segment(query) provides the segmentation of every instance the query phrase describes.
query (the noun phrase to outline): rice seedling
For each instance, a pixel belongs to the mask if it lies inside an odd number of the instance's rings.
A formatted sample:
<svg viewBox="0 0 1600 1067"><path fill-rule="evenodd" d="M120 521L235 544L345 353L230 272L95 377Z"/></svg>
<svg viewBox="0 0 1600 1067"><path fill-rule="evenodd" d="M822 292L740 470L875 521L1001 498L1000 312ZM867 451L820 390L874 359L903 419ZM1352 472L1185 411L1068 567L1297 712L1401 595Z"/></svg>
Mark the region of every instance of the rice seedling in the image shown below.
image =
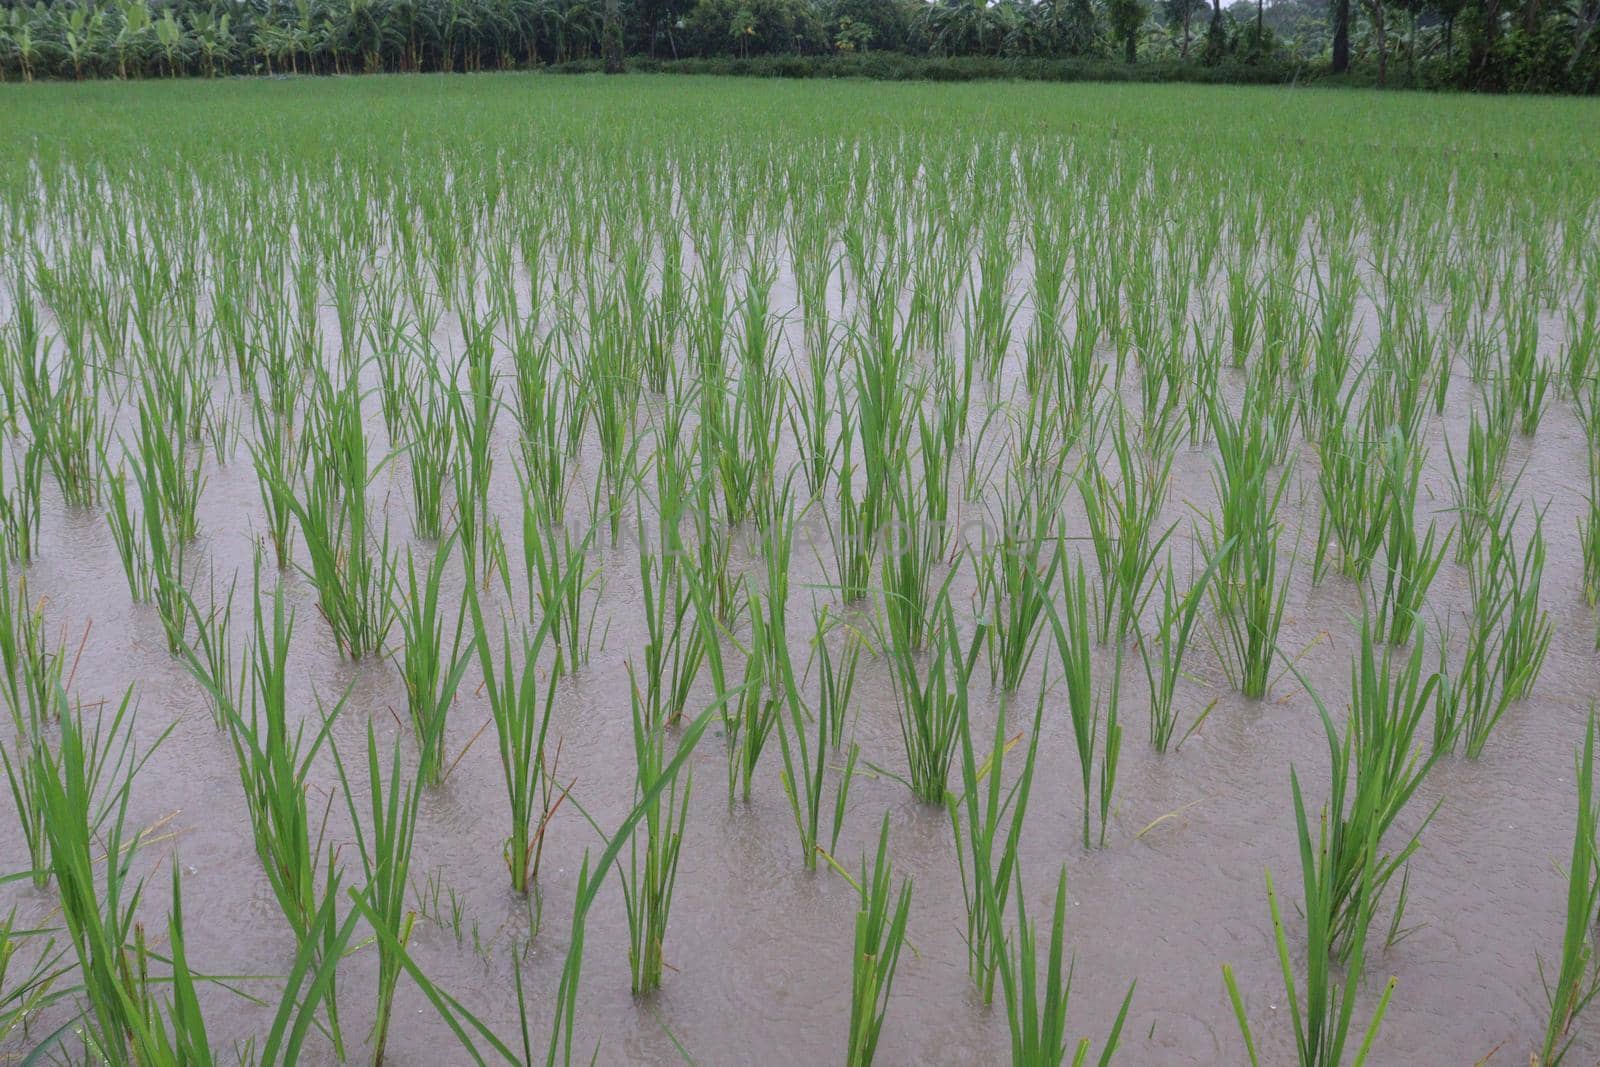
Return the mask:
<svg viewBox="0 0 1600 1067"><path fill-rule="evenodd" d="M968 707L962 706L961 740L962 794L946 798L955 838L967 920L966 940L969 977L985 1003L991 1003L1005 935L999 920L1010 891L1036 763L1045 694L1042 690L1035 711L1022 771L1008 789L1004 785L1004 761L1009 748L1020 741L1020 736L1006 740L1007 715L997 715L992 748L982 764L977 763Z"/></svg>
<svg viewBox="0 0 1600 1067"><path fill-rule="evenodd" d="M692 773L683 776L681 790L676 775L669 775L666 722L652 717L629 668L636 775L635 801L642 805L643 857L636 831L630 834L630 867L622 882L630 935L629 961L633 994L640 995L659 989L664 965L664 945L692 786ZM672 778L664 790L657 787L664 777Z"/></svg>
<svg viewBox="0 0 1600 1067"><path fill-rule="evenodd" d="M1593 801L1595 718L1592 706L1586 724L1584 745L1575 758L1577 806L1572 854L1567 870L1567 904L1559 964L1552 976L1546 974L1541 960L1540 971L1549 1003L1549 1015L1540 1049L1530 1060L1535 1067L1557 1067L1565 1058L1576 1036L1571 1031L1576 1018L1600 992L1600 973L1594 969L1593 918L1600 900L1600 865L1597 861L1596 829L1600 814Z"/></svg>
<svg viewBox="0 0 1600 1067"><path fill-rule="evenodd" d="M546 762L546 747L559 673L551 670L542 680L537 661L550 633L548 616L531 636L524 629L513 646L510 625L502 620L498 654L479 598L469 582L467 600L473 624L474 642L483 678L482 689L489 704L497 738L511 818L511 832L503 852L514 892L525 895L536 882L545 829L559 802L555 789L555 769Z"/></svg>
<svg viewBox="0 0 1600 1067"><path fill-rule="evenodd" d="M451 469L450 460L455 450L456 418L442 394L442 385L434 375L419 375L414 388L406 392L400 420L407 437L406 452L409 463L413 529L418 538L436 540L442 535L446 478Z"/></svg>
<svg viewBox="0 0 1600 1067"><path fill-rule="evenodd" d="M851 707L861 656L866 644L861 632L825 607L819 612L814 612L813 658L818 667L819 684L817 716L828 720L827 731L834 749L838 749L845 731L845 718ZM836 662L827 642L827 635L838 625L845 628L844 645L840 659Z"/></svg>
<svg viewBox="0 0 1600 1067"><path fill-rule="evenodd" d="M1439 538L1435 524L1430 521L1426 534L1418 538L1416 512L1424 455L1397 433L1391 433L1384 441L1381 468L1384 492L1388 500L1388 520L1384 539L1385 559L1384 584L1379 603L1379 628L1386 631L1389 643L1402 644L1409 640L1426 599L1427 592L1447 552L1453 531Z"/></svg>
<svg viewBox="0 0 1600 1067"><path fill-rule="evenodd" d="M1114 637L1119 642L1134 628L1153 588L1156 561L1176 527L1175 523L1162 530L1158 526L1173 462L1172 452L1154 456L1141 468L1129 433L1125 411L1119 405L1114 423L1113 444L1120 479L1114 486L1096 458L1091 460L1079 483L1100 577L1099 634L1102 643Z"/></svg>
<svg viewBox="0 0 1600 1067"><path fill-rule="evenodd" d="M19 461L13 453L11 483L7 486L4 464L0 462L0 549L25 565L34 559L39 544L41 516L41 493L43 465L43 454L35 447L29 446Z"/></svg>
<svg viewBox="0 0 1600 1067"><path fill-rule="evenodd" d="M1102 701L1094 690L1088 589L1085 569L1080 559L1074 571L1063 566L1063 605L1060 611L1052 610L1051 622L1062 667L1069 714L1081 773L1083 806L1082 839L1084 848L1091 848L1090 825L1096 743L1103 722L1105 726L1105 753L1102 760L1100 844L1104 843L1110 796L1120 744L1120 728L1116 722L1116 680L1112 683L1111 696L1102 720ZM1119 653L1117 669L1120 675L1121 661Z"/></svg>
<svg viewBox="0 0 1600 1067"><path fill-rule="evenodd" d="M466 602L458 608L452 634L447 647L445 619L441 602L443 579L453 545L453 536L440 543L420 582L414 555L407 549L406 581L396 613L402 636L399 664L406 689L408 713L419 748L418 772L424 786L438 785L447 774L445 730L451 709L471 659L471 646L463 648Z"/></svg>
<svg viewBox="0 0 1600 1067"><path fill-rule="evenodd" d="M1162 583L1162 602L1158 621L1151 635L1139 634L1138 645L1150 692L1149 705L1150 741L1158 752L1166 752L1169 747L1179 747L1203 722L1215 705L1215 700L1198 714L1173 746L1172 740L1178 717L1175 701L1177 683L1182 674L1183 661L1211 580L1215 572L1215 558L1210 562L1197 580L1183 594L1178 592L1176 576L1169 555Z"/></svg>
<svg viewBox="0 0 1600 1067"><path fill-rule="evenodd" d="M311 467L303 480L304 496L298 496L280 472L264 466L258 454L257 470L298 521L312 564L308 575L318 590L319 608L341 652L354 660L380 648L394 619L394 602L390 592L395 576L386 520L376 551L372 542L366 487L378 471L369 467L367 441L361 415L361 396L354 378L338 388L326 383L322 389L319 439L311 451Z"/></svg>
<svg viewBox="0 0 1600 1067"><path fill-rule="evenodd" d="M882 642L895 692L912 793L923 803L944 804L947 794L949 767L956 753L962 707L966 702L971 673L984 640L981 626L969 649L963 650L947 591L939 599L939 620L931 640L931 650L922 664L906 638L896 633L892 614L887 639Z"/></svg>
<svg viewBox="0 0 1600 1067"><path fill-rule="evenodd" d="M1477 555L1490 530L1499 526L1507 509L1512 487L1502 487L1501 478L1509 447L1511 421L1509 408L1499 406L1490 408L1483 421L1474 412L1469 427L1466 450L1459 464L1447 440L1446 449L1452 480L1452 491L1457 520L1456 556L1457 562L1464 562Z"/></svg>
<svg viewBox="0 0 1600 1067"><path fill-rule="evenodd" d="M1042 980L1038 973L1038 929L1028 919L1018 871L1016 956L1012 958L1009 944L1003 940L999 944L1004 995L1011 1038L1012 1062L1033 1067L1058 1067L1067 1062L1069 1043L1066 1033L1066 1020L1075 965L1065 961L1066 897L1066 870L1063 865L1057 884L1046 968ZM1133 983L1125 996L1097 1062L1102 1067L1109 1066L1117 1049L1137 983ZM1073 1067L1087 1063L1093 1049L1089 1038L1082 1038L1072 1049Z"/></svg>
<svg viewBox="0 0 1600 1067"><path fill-rule="evenodd" d="M131 860L144 834L127 826L132 782L171 727L141 754L134 748L131 716L133 701L131 688L108 717L103 707L91 728L80 708L63 714L56 748L40 748L42 795L50 858L66 938L77 963L88 1006L84 1015L84 1041L92 1057L114 1065L161 1062L150 1022L151 1005L143 931L136 918L145 885L130 875Z"/></svg>
<svg viewBox="0 0 1600 1067"><path fill-rule="evenodd" d="M814 744L807 736L809 714L800 696L786 642L780 642L773 651L779 705L778 732L784 767L781 779L800 838L803 864L809 870L814 870L820 845L820 827L829 748L840 748L838 738L830 735L835 716L822 706L814 717ZM828 848L830 855L836 848L849 791L860 748L852 741L835 787L832 832ZM825 670L831 670L831 661L825 660ZM842 720L842 708L837 717Z"/></svg>
<svg viewBox="0 0 1600 1067"><path fill-rule="evenodd" d="M1340 573L1364 582L1383 541L1394 501L1385 490L1384 445L1353 424L1336 415L1328 417L1317 443L1319 463L1318 482L1322 505L1319 515L1317 542L1313 559L1313 577L1319 582L1327 570L1329 549L1335 550Z"/></svg>
<svg viewBox="0 0 1600 1067"><path fill-rule="evenodd" d="M874 1060L905 935L912 897L912 885L909 879L902 880L898 894L892 894L892 867L888 855L888 817L886 813L880 832L876 856L870 865L863 855L859 880L853 880L861 902L855 919L850 1021L845 1062L851 1067L868 1067Z"/></svg>
<svg viewBox="0 0 1600 1067"><path fill-rule="evenodd" d="M403 951L415 923L415 914L405 906L420 794L420 778L414 777L407 783L402 773L398 741L391 756L387 783L381 771L377 740L369 722L367 734L367 793L370 814L364 821L359 811L354 790L336 746L330 745L355 836L364 882L363 889L349 891L374 931L378 958L375 1015L369 1042L374 1067L383 1064L397 983L403 964Z"/></svg>
<svg viewBox="0 0 1600 1067"><path fill-rule="evenodd" d="M549 514L537 493L524 491L522 535L525 573L528 577L528 598L549 621L551 643L556 651L555 671L566 675L588 663L595 620L592 610L600 579L599 571L591 570L588 554L597 531L591 526L581 538Z"/></svg>
<svg viewBox="0 0 1600 1067"><path fill-rule="evenodd" d="M17 910L14 906L0 921L0 1042L16 1032L26 1033L29 1020L68 995L68 990L56 986L69 973L65 950L57 949L53 932L46 928L25 928L18 924ZM28 877L26 871L0 876L0 886ZM41 942L41 946L35 951L31 946Z"/></svg>

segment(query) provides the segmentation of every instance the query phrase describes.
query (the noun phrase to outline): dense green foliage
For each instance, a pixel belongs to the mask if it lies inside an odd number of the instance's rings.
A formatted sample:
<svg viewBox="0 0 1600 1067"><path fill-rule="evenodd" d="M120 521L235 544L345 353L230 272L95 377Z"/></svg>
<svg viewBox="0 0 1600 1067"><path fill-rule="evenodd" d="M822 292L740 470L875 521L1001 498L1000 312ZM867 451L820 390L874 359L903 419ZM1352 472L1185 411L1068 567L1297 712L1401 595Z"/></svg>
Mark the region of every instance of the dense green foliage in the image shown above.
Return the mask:
<svg viewBox="0 0 1600 1067"><path fill-rule="evenodd" d="M628 56L641 69L793 76L854 76L955 80L988 77L1278 82L1345 74L1362 83L1520 91L1593 92L1600 83L1600 0L1553 4L1530 0L1279 0L1275 3L1212 0L924 0L36 0L32 3L0 1L0 77L10 79L297 73L454 72L570 64L584 70Z"/></svg>

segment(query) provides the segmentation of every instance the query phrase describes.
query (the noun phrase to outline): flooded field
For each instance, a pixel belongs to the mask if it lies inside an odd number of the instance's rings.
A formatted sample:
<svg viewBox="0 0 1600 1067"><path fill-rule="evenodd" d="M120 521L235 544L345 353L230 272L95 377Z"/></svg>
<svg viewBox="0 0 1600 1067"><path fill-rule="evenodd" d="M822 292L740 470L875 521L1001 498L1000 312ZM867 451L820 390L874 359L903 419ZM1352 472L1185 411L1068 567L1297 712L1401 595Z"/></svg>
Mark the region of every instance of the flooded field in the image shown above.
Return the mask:
<svg viewBox="0 0 1600 1067"><path fill-rule="evenodd" d="M1517 1064L1600 1060L1600 1022L1585 1017L1600 880L1585 740L1600 679L1594 602L1600 590L1600 114L1595 103L1164 87L764 83L690 78L487 77L0 87L15 149L0 161L0 768L0 1062L257 1063L1060 1063L1195 1064Z"/></svg>

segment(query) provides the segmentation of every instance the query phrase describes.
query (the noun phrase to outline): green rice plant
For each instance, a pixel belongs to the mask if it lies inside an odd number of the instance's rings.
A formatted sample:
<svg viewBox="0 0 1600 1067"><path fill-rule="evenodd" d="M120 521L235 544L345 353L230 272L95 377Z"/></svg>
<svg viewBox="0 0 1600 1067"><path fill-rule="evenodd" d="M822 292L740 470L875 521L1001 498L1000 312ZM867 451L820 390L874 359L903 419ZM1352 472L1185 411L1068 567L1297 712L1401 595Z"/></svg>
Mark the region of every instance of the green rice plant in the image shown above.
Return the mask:
<svg viewBox="0 0 1600 1067"><path fill-rule="evenodd" d="M1029 666L1043 631L1060 559L1059 554L1049 550L1051 513L1045 508L1013 508L1008 496L1006 518L996 545L972 549L981 615L987 630L991 684L998 684L1006 693L1016 690ZM1032 512L1032 529L1019 528L1026 520L1023 511Z"/></svg>
<svg viewBox="0 0 1600 1067"><path fill-rule="evenodd" d="M1513 487L1502 487L1501 478L1509 448L1511 420L1509 407L1490 407L1481 421L1475 411L1471 419L1464 456L1459 463L1447 439L1446 452L1451 472L1453 501L1457 519L1456 558L1458 562L1465 562L1478 554L1490 530L1499 525L1508 507Z"/></svg>
<svg viewBox="0 0 1600 1067"><path fill-rule="evenodd" d="M1101 723L1101 704L1094 691L1088 585L1081 558L1074 569L1067 568L1063 561L1063 603L1059 611L1052 608L1051 622L1062 667L1068 706L1081 774L1083 805L1082 837L1084 848L1091 848L1090 817L1096 743ZM1108 719L1106 764L1114 767L1120 736L1112 737L1114 723ZM1103 775L1101 841L1105 835L1105 816L1109 808L1109 793L1106 789Z"/></svg>
<svg viewBox="0 0 1600 1067"><path fill-rule="evenodd" d="M666 722L654 717L641 697L631 666L629 672L636 767L635 803L651 798L644 806L642 825L644 841L642 857L638 832L631 834L629 874L621 877L630 933L629 959L633 994L640 995L659 989L664 963L664 944L692 787L692 772L683 778L681 792L676 777L663 791L656 786L669 771Z"/></svg>
<svg viewBox="0 0 1600 1067"><path fill-rule="evenodd" d="M1577 798L1577 812L1571 858L1567 870L1567 905L1559 965L1553 976L1546 975L1542 961L1539 969L1549 1003L1549 1015L1540 1049L1530 1060L1535 1067L1557 1067L1565 1059L1574 1039L1572 1028L1576 1018L1600 992L1600 971L1595 970L1593 920L1600 902L1600 857L1597 853L1596 833L1600 815L1593 799L1595 717L1592 705L1587 721L1584 745L1575 759Z"/></svg>
<svg viewBox="0 0 1600 1067"><path fill-rule="evenodd" d="M835 717L821 706L815 716L814 743L807 738L808 722L812 719L801 698L786 642L778 642L771 655L779 706L778 733L784 766L781 779L800 838L803 864L809 870L815 870L818 845L829 747L839 748L837 737L829 737ZM853 741L834 790L834 818L828 852L832 853L836 847L859 749ZM826 667L831 669L831 661L825 661Z"/></svg>
<svg viewBox="0 0 1600 1067"><path fill-rule="evenodd" d="M442 535L445 481L451 469L450 462L454 453L457 418L442 393L443 387L435 375L419 375L405 396L400 424L406 436L406 453L409 460L413 531L421 539L436 540Z"/></svg>
<svg viewBox="0 0 1600 1067"><path fill-rule="evenodd" d="M1216 570L1214 559L1187 591L1179 594L1171 559L1169 554L1162 584L1162 602L1157 624L1149 637L1141 633L1137 641L1150 692L1149 715L1150 741L1159 753L1178 747L1202 724L1215 704L1215 700L1198 714L1174 745L1172 739L1177 722L1177 710L1174 705L1177 682L1182 675L1182 664L1209 585Z"/></svg>
<svg viewBox="0 0 1600 1067"><path fill-rule="evenodd" d="M380 648L394 619L395 607L390 591L395 579L395 565L390 556L387 521L381 543L373 550L366 489L378 470L370 468L358 385L353 378L338 389L328 385L321 400L321 437L311 455L312 467L303 480L304 496L297 496L283 475L257 461L258 475L265 478L297 519L312 563L308 574L318 591L319 607L342 654L354 660Z"/></svg>
<svg viewBox="0 0 1600 1067"><path fill-rule="evenodd" d="M997 915L1003 913L1012 882L1035 767L1045 695L1041 688L1021 774L1008 788L1004 784L1004 759L1010 748L1020 740L1020 734L1009 742L1006 737L1007 719L1003 707L997 716L991 751L981 765L977 763L968 708L963 704L961 730L962 794L946 798L955 838L967 920L966 940L969 976L985 1004L991 1003L1005 936Z"/></svg>
<svg viewBox="0 0 1600 1067"><path fill-rule="evenodd" d="M209 608L202 613L197 603L191 606L190 613L194 621L195 641L184 651L184 658L209 695L214 724L221 730L229 723L228 709L244 707L246 687L250 680L249 672L236 669L233 656L232 613L237 577L230 580L226 596L218 601L214 563L209 581Z"/></svg>
<svg viewBox="0 0 1600 1067"><path fill-rule="evenodd" d="M1244 541L1220 537L1214 526L1208 544L1208 566L1217 569L1217 580L1210 585L1221 644L1217 651L1231 684L1249 699L1264 699L1270 684L1270 667L1277 653L1277 639L1284 619L1293 566L1279 581L1278 520L1269 512L1263 525L1253 518L1243 529Z"/></svg>
<svg viewBox="0 0 1600 1067"><path fill-rule="evenodd" d="M828 720L827 732L835 749L839 748L845 729L845 718L851 706L861 655L867 644L860 631L833 614L825 605L820 612L814 612L814 635L811 643L814 659L818 666L819 682L817 716ZM827 636L837 625L845 628L844 646L838 662L828 646Z"/></svg>
<svg viewBox="0 0 1600 1067"><path fill-rule="evenodd" d="M1534 433L1545 409L1552 370L1548 362L1539 357L1539 326L1536 306L1525 302L1516 308L1506 310L1504 326L1506 346L1499 375L1494 380L1494 387L1509 394L1510 406L1520 423L1521 432L1526 436Z"/></svg>
<svg viewBox="0 0 1600 1067"><path fill-rule="evenodd" d="M130 596L135 603L148 602L153 594L153 577L151 573L150 550L146 539L141 514L137 519L128 502L126 469L121 468L107 474L108 522L114 544L128 583Z"/></svg>
<svg viewBox="0 0 1600 1067"><path fill-rule="evenodd" d="M141 754L134 748L131 688L108 717L103 705L91 730L80 708L62 714L60 735L54 748L40 748L42 796L52 875L56 884L64 932L79 970L81 987L88 1004L83 1016L85 1045L92 1058L117 1066L161 1062L150 1020L152 1008L143 931L136 918L143 894L143 882L131 878L131 862L144 834L126 826L132 782L171 727Z"/></svg>
<svg viewBox="0 0 1600 1067"><path fill-rule="evenodd" d="M1313 563L1313 580L1320 581L1327 569L1328 549L1335 549L1341 574L1364 582L1388 528L1389 512L1395 507L1391 495L1385 492L1384 443L1365 432L1364 428L1333 414L1324 420L1322 434L1316 441L1319 460L1318 483L1321 499L1317 540Z"/></svg>
<svg viewBox="0 0 1600 1067"><path fill-rule="evenodd" d="M525 895L536 881L545 830L560 801L555 792L554 767L546 765L546 746L559 673L552 671L542 686L537 661L551 630L548 616L531 636L524 630L514 648L508 624L503 621L498 658L478 594L469 586L467 597L474 628L474 641L483 677L482 690L488 700L497 738L511 818L511 832L503 852L514 892Z"/></svg>
<svg viewBox="0 0 1600 1067"><path fill-rule="evenodd" d="M111 433L102 408L98 380L81 361L68 356L59 367L52 383L45 350L39 351L36 363L25 356L16 364L22 402L34 440L69 506L90 508L99 497L99 477L96 462Z"/></svg>
<svg viewBox="0 0 1600 1067"><path fill-rule="evenodd" d="M834 401L830 386L839 372L831 330L824 326L807 358L805 376L800 382L786 379L790 400L787 406L787 415L792 435L800 454L800 465L808 492L814 499L826 491L841 444L839 436L831 432Z"/></svg>
<svg viewBox="0 0 1600 1067"><path fill-rule="evenodd" d="M1487 587L1490 603L1497 601L1492 591L1497 586L1504 588L1506 598L1505 613L1501 620L1502 651L1506 661L1506 692L1513 701L1522 700L1528 695L1541 670L1552 640L1554 629L1548 613L1539 606L1546 550L1543 534L1543 511L1536 515L1534 529L1519 560L1510 541L1515 523L1514 518L1492 534L1486 567L1491 573L1485 580L1480 569L1473 574L1475 586Z"/></svg>
<svg viewBox="0 0 1600 1067"><path fill-rule="evenodd" d="M856 603L865 598L870 588L871 576L880 541L880 495L870 489L858 497L854 482L855 467L852 456L853 438L852 423L845 419L841 438L841 466L837 486L838 522L827 524L834 555L836 584L845 603Z"/></svg>
<svg viewBox="0 0 1600 1067"><path fill-rule="evenodd" d="M892 896L892 868L888 855L888 813L882 823L876 856L870 866L864 855L859 881L855 881L860 903L855 922L850 1019L845 1063L850 1067L867 1067L873 1062L906 932L913 887L909 879L902 880L899 892Z"/></svg>
<svg viewBox="0 0 1600 1067"><path fill-rule="evenodd" d="M1600 367L1600 298L1591 291L1585 291L1581 310L1575 306L1566 309L1566 337L1561 360L1568 395L1576 399L1591 386Z"/></svg>
<svg viewBox="0 0 1600 1067"><path fill-rule="evenodd" d="M597 529L592 526L579 538L565 525L550 515L540 495L524 490L522 533L525 571L528 577L528 598L550 622L551 641L556 651L555 671L565 674L583 667L589 659L595 617L592 613L601 575L590 567L589 553Z"/></svg>
<svg viewBox="0 0 1600 1067"><path fill-rule="evenodd" d="M157 501L170 539L178 545L192 541L198 533L197 508L205 480L199 464L188 455L187 441L179 413L173 411L170 401L148 388L138 407L137 463L142 495L147 510Z"/></svg>
<svg viewBox="0 0 1600 1067"><path fill-rule="evenodd" d="M369 1042L374 1067L380 1067L384 1060L397 983L403 964L404 950L415 922L415 913L405 908L420 792L420 778L414 777L407 783L402 773L398 739L393 749L386 784L380 766L377 739L369 721L367 735L367 784L370 812L365 822L358 809L354 790L336 746L330 744L355 836L364 882L363 889L350 891L374 932L378 957L375 1015Z"/></svg>
<svg viewBox="0 0 1600 1067"><path fill-rule="evenodd" d="M1366 920L1357 922L1358 938L1352 945L1342 988L1331 973L1326 912L1329 889L1327 864L1319 864L1309 845L1302 810L1302 863L1308 943L1303 1007L1291 962L1290 948L1269 868L1266 873L1268 900L1295 1040L1296 1062L1303 1067L1339 1067L1344 1064L1363 967ZM1397 981L1389 978L1350 1062L1351 1067L1360 1067L1367 1062ZM1252 1066L1261 1064L1243 1000L1229 964L1222 964L1223 979ZM1366 889L1367 874L1358 897L1358 913L1370 921L1371 906Z"/></svg>
<svg viewBox="0 0 1600 1067"><path fill-rule="evenodd" d="M1153 588L1156 560L1176 527L1175 522L1162 531L1159 526L1174 456L1169 450L1141 465L1130 436L1125 411L1119 404L1112 434L1119 478L1115 485L1106 475L1098 459L1092 457L1079 483L1100 577L1099 634L1102 643L1114 637L1119 642L1134 628Z"/></svg>
<svg viewBox="0 0 1600 1067"><path fill-rule="evenodd" d="M494 555L496 531L489 503L489 492L493 465L492 438L499 407L498 379L492 363L493 345L487 325L470 324L464 359L467 381L467 390L451 390L448 399L455 428L451 468L458 525L464 560L473 576L480 573L487 582L487 568Z"/></svg>
<svg viewBox="0 0 1600 1067"><path fill-rule="evenodd" d="M288 417L271 406L258 404L252 407L256 426L255 439L250 448L262 503L266 518L266 531L279 569L287 568L292 560L294 514L290 487L305 455L303 446L297 443Z"/></svg>
<svg viewBox="0 0 1600 1067"><path fill-rule="evenodd" d="M438 545L420 583L415 558L408 548L405 586L396 612L402 639L399 665L406 690L408 712L419 749L418 773L425 787L440 784L450 769L446 763L445 734L450 711L472 657L471 647L462 648L466 607L464 601L457 612L453 634L447 647L441 596L443 580L453 542L453 534Z"/></svg>
<svg viewBox="0 0 1600 1067"><path fill-rule="evenodd" d="M1075 965L1067 961L1064 946L1066 923L1066 870L1064 864L1058 879L1045 974L1041 980L1038 971L1038 929L1027 917L1025 897L1021 885L1020 869L1016 869L1018 928L1016 935L1017 953L1013 958L1008 940L999 943L1003 992L1011 1038L1012 1064L1028 1067L1060 1067L1067 1062L1069 1043L1065 1026ZM1136 985L1132 983L1125 996L1097 1062L1100 1067L1108 1067L1118 1047ZM1083 1067L1093 1050L1089 1038L1082 1038L1072 1049L1072 1067Z"/></svg>
<svg viewBox="0 0 1600 1067"><path fill-rule="evenodd" d="M1385 631L1390 644L1403 644L1409 639L1426 600L1426 594L1448 549L1453 530L1438 539L1436 525L1430 521L1426 535L1418 536L1416 512L1424 452L1393 431L1382 444L1381 471L1384 493L1388 500L1388 519L1384 541L1385 555L1384 585L1379 602L1379 629Z"/></svg>
<svg viewBox="0 0 1600 1067"><path fill-rule="evenodd" d="M1587 601L1592 608L1600 599L1600 442L1591 442L1586 451L1589 482L1589 490L1585 500L1587 505L1577 521L1579 546L1584 570L1584 592Z"/></svg>
<svg viewBox="0 0 1600 1067"><path fill-rule="evenodd" d="M644 652L645 700L651 716L673 724L683 715L691 690L706 658L699 624L689 616L694 600L690 577L680 564L681 556L649 550L642 528L639 535L639 569L647 638ZM718 578L707 579L703 573L698 577L714 589L720 584ZM576 572L569 572L568 583L582 576ZM725 556L719 566L726 567Z"/></svg>
<svg viewBox="0 0 1600 1067"><path fill-rule="evenodd" d="M938 598L938 617L928 656L918 656L903 634L897 633L893 615L889 617L888 637L883 643L898 706L900 729L908 763L909 786L918 800L931 804L946 803L949 767L956 753L962 704L966 703L971 674L985 637L981 626L968 650L963 651L947 589Z"/></svg>
<svg viewBox="0 0 1600 1067"><path fill-rule="evenodd" d="M1394 852L1384 851L1383 839L1425 778L1439 754L1436 749L1424 757L1417 734L1440 680L1436 672L1423 673L1424 644L1420 637L1406 661L1396 664L1393 647L1376 651L1382 636L1375 620L1363 615L1359 650L1352 661L1350 712L1342 741L1316 691L1306 686L1321 715L1330 752L1331 774L1330 798L1323 814L1326 862L1333 868L1328 912L1330 946L1343 959L1358 936L1359 894L1365 892L1368 905L1375 908L1392 880L1412 857L1437 804ZM1362 864L1375 865L1369 877Z"/></svg>
<svg viewBox="0 0 1600 1067"><path fill-rule="evenodd" d="M777 687L782 680L771 677L774 662L787 655L787 650L777 651L773 644L781 639L781 632L772 631L761 595L752 593L749 599L751 634L737 701L730 700L723 707L723 723L728 755L728 797L731 806L737 786L744 801L750 801L755 772L766 743L779 723L783 697ZM702 636L703 641L715 640L714 636Z"/></svg>
<svg viewBox="0 0 1600 1067"><path fill-rule="evenodd" d="M158 486L161 473L150 468L150 454L142 454L133 466L141 498L144 531L143 542L149 553L151 596L166 637L169 653L179 655L185 647L189 610L192 602L185 579L186 540L173 534L175 525L166 515L167 503Z"/></svg>
<svg viewBox="0 0 1600 1067"><path fill-rule="evenodd" d="M12 461L11 485L7 487L4 464L0 462L0 550L26 565L33 560L39 547L41 514L41 492L43 465L43 454L35 445L25 449L19 461L13 452Z"/></svg>
<svg viewBox="0 0 1600 1067"><path fill-rule="evenodd" d="M885 541L880 568L885 616L893 641L912 652L919 652L925 647L941 593L934 590L934 571L939 559L939 525L929 516L925 503L915 499L911 487L903 482L895 488L891 503L891 521L884 527Z"/></svg>

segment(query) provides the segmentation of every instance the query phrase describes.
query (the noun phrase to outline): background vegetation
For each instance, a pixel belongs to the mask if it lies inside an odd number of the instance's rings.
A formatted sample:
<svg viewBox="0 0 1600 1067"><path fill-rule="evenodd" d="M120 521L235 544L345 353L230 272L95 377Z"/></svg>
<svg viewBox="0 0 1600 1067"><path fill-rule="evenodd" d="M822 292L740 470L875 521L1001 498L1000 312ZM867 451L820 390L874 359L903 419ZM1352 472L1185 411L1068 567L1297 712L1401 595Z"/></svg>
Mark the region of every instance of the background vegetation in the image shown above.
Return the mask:
<svg viewBox="0 0 1600 1067"><path fill-rule="evenodd" d="M1367 84L1505 91L1594 92L1600 85L1600 0L1233 0L946 0L36 0L29 4L0 1L0 77L11 79L301 73L450 72L560 65L586 71L598 66L703 73L953 79L992 77L1283 82L1332 77Z"/></svg>

